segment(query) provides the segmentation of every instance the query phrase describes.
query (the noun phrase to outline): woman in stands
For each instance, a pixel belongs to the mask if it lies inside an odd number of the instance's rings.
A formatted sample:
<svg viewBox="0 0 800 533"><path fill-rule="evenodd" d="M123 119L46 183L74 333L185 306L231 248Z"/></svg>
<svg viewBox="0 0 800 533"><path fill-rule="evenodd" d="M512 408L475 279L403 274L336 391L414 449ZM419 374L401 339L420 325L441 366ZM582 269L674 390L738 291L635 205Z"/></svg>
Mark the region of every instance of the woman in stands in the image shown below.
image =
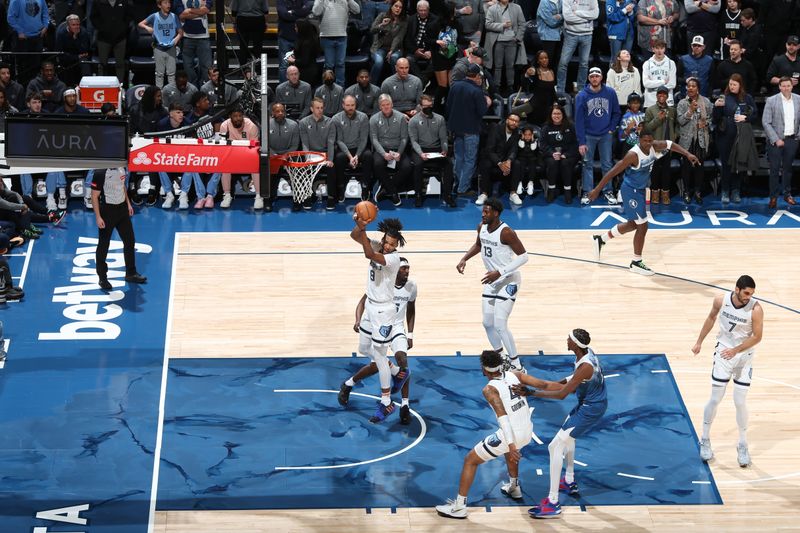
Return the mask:
<svg viewBox="0 0 800 533"><path fill-rule="evenodd" d="M438 86L435 95L434 107L440 113L444 111L443 103L449 91L449 75L458 57L458 49L457 42L460 29L451 8L443 17L441 23L441 28L437 37L436 43L438 48L432 57L432 62L436 81Z"/></svg>
<svg viewBox="0 0 800 533"><path fill-rule="evenodd" d="M522 91L531 94L531 99L525 104L512 110L513 113L523 113L527 115L527 122L540 126L544 124L555 102L556 94L555 90L556 82L556 76L550 65L549 54L543 50L539 50L536 55L535 64L528 67L522 81Z"/></svg>
<svg viewBox="0 0 800 533"><path fill-rule="evenodd" d="M373 64L370 74L370 79L379 84L383 77L384 64L387 60L392 70L396 61L403 56L402 46L407 26L407 21L402 0L398 0L393 3L388 11L375 18L370 31L373 36L373 40L370 51L372 56Z"/></svg>
<svg viewBox="0 0 800 533"><path fill-rule="evenodd" d="M702 205L702 192L704 184L704 169L702 162L708 158L710 150L710 127L713 107L709 99L700 94L698 80L690 77L686 82L687 97L677 103L677 120L679 127L679 136L678 143L689 152L697 156L702 164L694 166L686 159L682 159L682 174L684 186L683 200L686 205L690 204L693 198L697 205Z"/></svg>
<svg viewBox="0 0 800 533"><path fill-rule="evenodd" d="M727 203L731 201L738 204L741 200L740 190L743 172L748 169L737 166L732 168L729 160L732 150L748 149L749 141L738 134L740 128L739 124L746 123L750 125L757 110L754 100L745 90L742 76L738 74L732 74L728 82L724 93L714 102L713 118L716 125L716 141L722 168L721 173L720 193L721 203Z"/></svg>
<svg viewBox="0 0 800 533"><path fill-rule="evenodd" d="M642 85L640 71L631 63L631 56L628 50L622 49L617 55L612 65L607 74L607 85L615 90L622 114L626 112L625 103L631 94L642 95Z"/></svg>
<svg viewBox="0 0 800 533"><path fill-rule="evenodd" d="M540 146L545 166L548 184L547 201L552 202L557 195L556 188L558 182L563 185L565 203L570 204L572 200L572 185L576 164L579 158L577 138L574 127L565 115L563 108L556 103L550 110L550 115L541 132Z"/></svg>

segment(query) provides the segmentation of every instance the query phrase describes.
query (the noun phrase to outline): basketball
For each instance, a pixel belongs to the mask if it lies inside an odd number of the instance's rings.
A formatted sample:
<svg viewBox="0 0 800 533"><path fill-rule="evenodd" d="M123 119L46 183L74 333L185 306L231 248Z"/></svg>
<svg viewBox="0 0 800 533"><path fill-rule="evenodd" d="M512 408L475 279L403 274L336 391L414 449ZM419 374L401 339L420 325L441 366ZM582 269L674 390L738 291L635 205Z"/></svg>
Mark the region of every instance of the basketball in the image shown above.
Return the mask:
<svg viewBox="0 0 800 533"><path fill-rule="evenodd" d="M369 201L365 200L358 203L355 207L355 211L359 219L363 220L367 222L372 222L376 218L378 210L377 206L373 203Z"/></svg>

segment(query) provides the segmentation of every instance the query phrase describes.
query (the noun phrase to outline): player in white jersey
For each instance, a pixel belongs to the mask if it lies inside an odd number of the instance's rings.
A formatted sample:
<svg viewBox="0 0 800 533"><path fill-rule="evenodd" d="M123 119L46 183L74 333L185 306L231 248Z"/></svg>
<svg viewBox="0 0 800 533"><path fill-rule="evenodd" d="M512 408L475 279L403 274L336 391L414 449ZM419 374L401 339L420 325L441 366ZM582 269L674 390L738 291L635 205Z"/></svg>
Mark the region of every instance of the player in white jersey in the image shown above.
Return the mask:
<svg viewBox="0 0 800 533"><path fill-rule="evenodd" d="M389 366L392 376L392 394L401 391L402 396L400 412L400 423L407 426L410 422L409 391L410 371L408 367L407 352L413 345L413 332L415 324L415 307L417 295L417 287L415 281L409 278L410 266L406 258L401 257L395 284L394 301L396 312L390 342L391 349L397 364ZM377 365L373 362L364 366L355 374L342 383L338 397L339 405L346 406L349 401L349 394L356 383L378 372ZM359 350L366 351L371 343L371 332L366 328L364 311L367 295L365 294L357 304L354 331L360 335Z"/></svg>
<svg viewBox="0 0 800 533"><path fill-rule="evenodd" d="M483 325L493 350L501 352L504 348L508 367L514 370L522 370L516 345L508 326L508 321L521 284L521 274L519 269L528 261L528 254L514 230L500 220L504 205L497 199L491 198L484 203L482 210L482 221L477 230L478 234L476 241L466 253L456 267L459 273L463 274L468 260L472 257L480 253L486 269L482 282L484 286L482 294Z"/></svg>
<svg viewBox="0 0 800 533"><path fill-rule="evenodd" d="M519 384L522 373L504 371L504 358L496 351L483 351L480 357L483 374L490 380L483 390L483 394L493 410L500 428L477 443L473 449L465 457L461 473L457 498L435 508L439 515L451 518L467 518L466 498L479 465L504 454L510 479L501 486L501 492L514 499L522 499L522 492L518 479L520 452L531 440L533 431L530 408L525 397L514 393L512 387Z"/></svg>
<svg viewBox="0 0 800 533"><path fill-rule="evenodd" d="M725 395L727 385L732 378L735 386L733 393L739 437L737 448L738 463L742 468L751 465L746 436L748 417L746 398L751 382L754 346L761 341L763 329L763 309L753 296L755 289L755 283L752 277L743 274L737 281L733 292L715 297L712 308L703 325L692 351L696 356L701 350L702 342L713 327L719 315L719 331L713 357L711 396L704 409L702 437L700 443L700 456L705 461L711 460L714 455L710 443L710 429L720 403Z"/></svg>
<svg viewBox="0 0 800 533"><path fill-rule="evenodd" d="M638 143L605 175L594 189L588 193L589 200L594 201L608 182L619 174L624 172L620 190L626 222L615 225L612 229L603 234L593 235L593 246L595 258L598 262L602 248L610 240L635 230L633 241L633 258L628 268L632 272L647 276L652 276L655 272L643 262L642 254L648 227L647 214L645 210L645 190L649 183L651 170L655 161L669 152L675 152L686 158L695 166L701 163L698 158L684 149L676 142L654 140L651 132L641 132Z"/></svg>
<svg viewBox="0 0 800 533"><path fill-rule="evenodd" d="M381 396L374 414L370 421L374 423L381 422L395 410L390 398L391 375L387 353L388 347L395 325L394 285L400 265L400 258L396 248L404 246L405 240L402 234L402 224L399 219L391 218L385 219L378 224L378 229L383 235L380 242L369 239L365 230L368 223L354 214L356 225L351 232L351 238L361 244L365 257L370 260L367 283L363 325L365 330L371 332L371 342L359 345L360 353L371 358L378 370L381 390Z"/></svg>

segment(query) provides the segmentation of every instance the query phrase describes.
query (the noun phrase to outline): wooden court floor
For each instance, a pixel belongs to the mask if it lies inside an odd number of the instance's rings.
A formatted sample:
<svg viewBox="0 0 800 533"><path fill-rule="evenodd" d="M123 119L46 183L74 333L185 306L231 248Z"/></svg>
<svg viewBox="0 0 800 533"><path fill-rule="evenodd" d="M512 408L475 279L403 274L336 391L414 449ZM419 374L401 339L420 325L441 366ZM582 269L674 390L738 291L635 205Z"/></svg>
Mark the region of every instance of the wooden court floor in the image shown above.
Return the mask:
<svg viewBox="0 0 800 533"><path fill-rule="evenodd" d="M753 467L741 470L736 462L737 433L731 390L720 407L711 436L716 458L711 467L725 505L717 506L627 506L576 508L567 506L561 520L533 521L522 508L473 509L465 522L439 518L432 509L375 510L367 515L363 509L284 511L173 511L156 513L156 532L293 532L562 531L758 531L795 530L800 487L800 368L794 363L800 316L798 231L788 230L658 230L649 232L644 260L661 275L645 278L626 271L631 255L631 238L624 237L607 245L600 265L592 260L589 231L521 231L520 238L532 256L523 269L523 282L510 322L520 353L564 354L568 331L578 326L590 332L597 353L666 353L696 429L701 430L703 407L710 392L711 357L716 329L707 338L700 356L694 357L690 350L717 293L731 289L741 273L753 276L765 313L764 339L757 348L753 383L748 398L750 413L749 438ZM355 305L365 287L367 263L346 232L328 233L179 234L168 357L307 357L348 356L356 349L357 338L352 329ZM485 270L479 257L472 258L463 277L454 267L474 240L475 232L407 232L408 245L401 250L419 287L413 355L476 354L487 347L480 314L480 279ZM460 463L441 467L459 470Z"/></svg>

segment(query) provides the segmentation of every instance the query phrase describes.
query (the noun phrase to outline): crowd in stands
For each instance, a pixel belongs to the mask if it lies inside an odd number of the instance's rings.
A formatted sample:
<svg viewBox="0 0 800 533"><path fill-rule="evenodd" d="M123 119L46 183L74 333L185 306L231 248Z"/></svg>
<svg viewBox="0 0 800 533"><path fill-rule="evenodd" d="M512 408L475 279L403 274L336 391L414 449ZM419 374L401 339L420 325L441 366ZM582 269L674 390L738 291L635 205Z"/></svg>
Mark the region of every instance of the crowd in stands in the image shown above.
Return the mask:
<svg viewBox="0 0 800 533"><path fill-rule="evenodd" d="M678 193L682 202L699 204L713 191L723 203L739 203L748 178L762 168L762 155L768 155L770 208L781 200L793 206L792 175L800 129L800 39L800 0L419 0L278 0L274 7L265 0L235 0L227 6L234 19L242 64L261 53L270 9L277 9L278 83L270 93L269 151L274 155L296 150L324 152L328 159L320 174L327 186L326 209L335 209L352 177L361 183L362 197L401 205L401 193L413 190L415 206L424 205L427 176L436 175L441 183L441 200L451 207L461 195L481 206L488 196L507 193L515 206L542 190L547 202L590 203L586 193L638 139L643 129L659 140L676 141L704 163L697 168L663 157L651 172L651 202L669 204ZM257 139L261 127L246 109L230 107L227 114L215 114L214 104L235 101L240 94L234 86L220 84L208 24L214 0L93 0L79 1L9 0L3 41L6 63L0 64L0 115L21 111L75 114L89 112L76 103L74 85L91 71L114 76L130 87L130 48L144 36L152 49L152 81L138 102L128 102L125 110L136 133L155 133L201 124L183 135L210 138L221 133L232 139ZM233 175L157 174L149 176L150 194L139 197L137 180L131 180L133 202L154 205L163 190L163 207L194 208L230 207L235 189ZM54 171L44 181L48 198L42 216L58 219L67 202L65 175ZM270 210L278 189L262 193L257 175L247 176L244 188L256 194L253 208ZM22 176L20 202L0 205L0 217L31 199L32 177ZM349 57L364 57L357 72L348 72ZM611 205L618 201L612 183L602 197ZM292 209L312 209L314 196Z"/></svg>

